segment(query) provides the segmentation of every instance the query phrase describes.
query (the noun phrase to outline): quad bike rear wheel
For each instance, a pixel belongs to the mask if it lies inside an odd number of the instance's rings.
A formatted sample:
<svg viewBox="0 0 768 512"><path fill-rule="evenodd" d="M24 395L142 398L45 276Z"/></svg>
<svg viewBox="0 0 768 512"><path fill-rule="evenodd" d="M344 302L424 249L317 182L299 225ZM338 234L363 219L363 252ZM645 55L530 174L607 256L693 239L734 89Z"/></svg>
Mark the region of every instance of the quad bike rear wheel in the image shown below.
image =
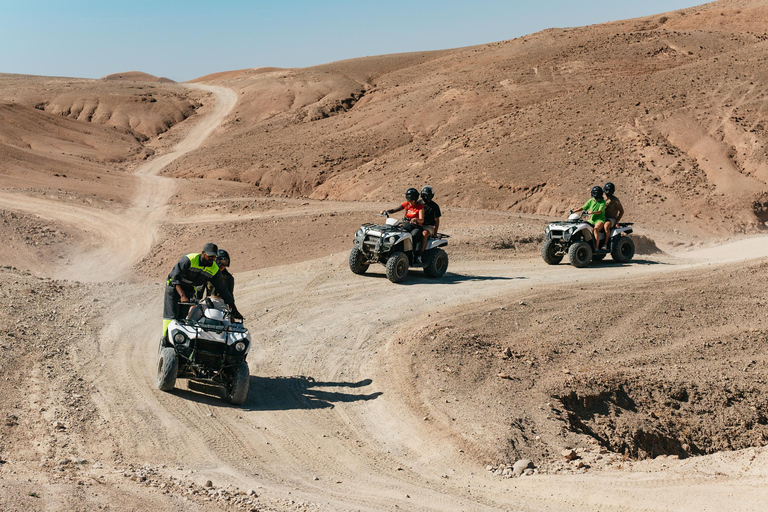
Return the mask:
<svg viewBox="0 0 768 512"><path fill-rule="evenodd" d="M174 347L165 347L160 350L158 360L156 387L163 391L170 391L174 389L178 368L178 359Z"/></svg>
<svg viewBox="0 0 768 512"><path fill-rule="evenodd" d="M635 251L635 246L633 240L626 236L620 236L613 244L611 254L614 261L622 263L630 261L634 255Z"/></svg>
<svg viewBox="0 0 768 512"><path fill-rule="evenodd" d="M591 246L586 242L582 240L571 245L568 252L570 263L577 268L582 268L586 267L591 263L593 252Z"/></svg>
<svg viewBox="0 0 768 512"><path fill-rule="evenodd" d="M226 389L226 401L234 405L241 405L245 400L248 393L250 377L249 368L247 362L243 361L238 364L233 370L233 378L231 383Z"/></svg>
<svg viewBox="0 0 768 512"><path fill-rule="evenodd" d="M425 259L423 267L424 274L430 277L442 277L446 272L448 265L448 258L447 253L443 250L438 248L428 251L425 255Z"/></svg>
<svg viewBox="0 0 768 512"><path fill-rule="evenodd" d="M544 241L541 248L541 254L542 258L547 264L552 265L556 265L560 263L563 259L563 255L557 255L556 252L558 248L557 242L553 239L549 239Z"/></svg>
<svg viewBox="0 0 768 512"><path fill-rule="evenodd" d="M366 261L365 257L363 253L358 247L354 247L351 251L349 257L349 266L351 271L355 274L362 275L368 270L369 266L365 261Z"/></svg>
<svg viewBox="0 0 768 512"><path fill-rule="evenodd" d="M408 273L410 263L406 254L399 251L392 254L387 261L386 268L386 275L389 280L394 283L398 283L404 280Z"/></svg>

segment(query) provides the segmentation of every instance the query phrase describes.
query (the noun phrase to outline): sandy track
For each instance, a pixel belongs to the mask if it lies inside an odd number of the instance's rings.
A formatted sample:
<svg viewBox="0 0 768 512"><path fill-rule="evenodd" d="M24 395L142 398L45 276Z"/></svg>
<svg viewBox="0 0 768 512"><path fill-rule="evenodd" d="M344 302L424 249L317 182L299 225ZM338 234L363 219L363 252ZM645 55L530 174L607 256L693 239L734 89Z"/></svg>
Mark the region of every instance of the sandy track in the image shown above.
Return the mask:
<svg viewBox="0 0 768 512"><path fill-rule="evenodd" d="M255 272L238 274L238 300L256 340L250 359L252 377L250 394L244 408L229 407L215 397L185 388L169 395L153 389L153 368L160 322L160 290L156 287L147 305L138 301L113 319L99 341L103 354L112 354L99 374L92 375L102 392L102 406L117 427L122 452L156 462L177 463L202 469L198 478L230 482L277 497L317 503L327 510L391 510L396 506L406 510L557 510L567 508L610 510L707 510L730 503L734 489L765 498L760 474L754 481L739 473L737 479L707 475L629 474L617 473L572 477L536 477L511 481L492 476L461 451L462 440L451 431L426 421L408 402L413 393L407 374L388 348L396 332L429 322L452 307L523 291L598 279L618 280L740 261L746 257L768 257L768 246L763 238L752 238L718 248L687 252L680 256L581 270L564 265L552 269L536 259L517 263L481 262L454 266L443 281L428 280L415 273L407 286L394 286L385 279L382 266L363 277L350 274L344 253L305 264L271 269L268 277L256 277ZM417 290L430 292L404 307L404 296ZM126 331L136 343L125 343ZM706 495L696 490L706 484Z"/></svg>

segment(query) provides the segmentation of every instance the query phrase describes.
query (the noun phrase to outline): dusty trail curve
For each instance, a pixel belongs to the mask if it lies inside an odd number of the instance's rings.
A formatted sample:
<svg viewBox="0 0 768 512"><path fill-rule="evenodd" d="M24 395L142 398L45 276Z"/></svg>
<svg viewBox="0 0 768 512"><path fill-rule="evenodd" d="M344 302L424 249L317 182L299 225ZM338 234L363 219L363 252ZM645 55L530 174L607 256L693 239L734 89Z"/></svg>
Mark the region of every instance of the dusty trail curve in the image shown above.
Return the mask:
<svg viewBox="0 0 768 512"><path fill-rule="evenodd" d="M148 161L135 171L138 182L131 206L122 212L113 212L63 203L41 197L32 197L0 191L0 204L7 209L31 213L40 217L69 224L87 232L95 238L95 248L72 255L66 265L53 267L51 273L54 278L82 281L107 282L124 277L131 265L148 253L157 240L159 224L165 219L166 205L175 190L174 179L157 176L163 168L183 155L199 147L202 143L221 123L237 102L237 95L231 89L209 85L191 84L186 87L209 91L215 96L216 102L214 109L191 129L188 135L168 153Z"/></svg>
<svg viewBox="0 0 768 512"><path fill-rule="evenodd" d="M257 489L265 495L321 504L324 510L413 510L446 511L598 509L618 511L660 509L711 510L714 503L723 507L736 487L767 498L768 492L749 482L724 478L714 483L708 476L671 478L616 473L571 477L545 476L512 481L496 478L460 451L462 443L455 433L427 421L409 405L410 387L390 345L396 333L432 321L426 314L522 291L602 279L621 280L688 270L754 258L768 258L768 245L761 236L717 248L692 251L646 264L596 267L587 272L563 264L554 269L537 260L511 262L471 262L454 266L446 279L432 282L415 276L417 285L429 287L430 294L403 310L403 288L387 282L379 268L362 277L349 273L344 253L298 265L271 268L268 276L251 272L238 273L238 301L256 341L251 358L251 394L242 409L229 407L215 397L184 389L168 394L154 390L153 371L160 310L159 292L151 304L134 306L116 316L98 344L107 364L91 377L102 391L101 404L119 432L120 450L142 459L200 469L197 478ZM131 332L136 343L126 343L120 333ZM698 485L708 485L708 494L696 493ZM188 435L200 441L190 446Z"/></svg>

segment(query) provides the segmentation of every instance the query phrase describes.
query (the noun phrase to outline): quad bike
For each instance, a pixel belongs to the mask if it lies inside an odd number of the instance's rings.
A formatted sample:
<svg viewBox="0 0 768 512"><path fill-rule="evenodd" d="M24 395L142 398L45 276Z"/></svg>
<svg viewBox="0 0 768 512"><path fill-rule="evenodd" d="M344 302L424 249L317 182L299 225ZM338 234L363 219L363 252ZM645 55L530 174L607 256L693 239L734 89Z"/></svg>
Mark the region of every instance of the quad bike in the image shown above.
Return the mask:
<svg viewBox="0 0 768 512"><path fill-rule="evenodd" d="M387 218L384 225L368 223L362 225L355 235L354 246L349 255L349 265L352 272L356 274L364 274L371 264L378 263L385 265L387 278L394 283L402 282L406 277L410 267L422 267L425 275L429 277L440 277L444 275L448 266L448 255L441 247L446 246L448 235L438 233L430 237L424 254L422 263L415 263L416 257L420 251L420 243L414 244L411 232L403 226L403 221L391 217L384 213Z"/></svg>
<svg viewBox="0 0 768 512"><path fill-rule="evenodd" d="M250 374L246 359L251 343L251 335L240 320L231 318L229 307L219 300L208 298L198 303L192 310L189 318L172 320L168 327L167 335L162 340L158 351L156 388L165 391L171 391L174 387L177 378L185 378L189 380L223 388L225 398L230 404L239 405L243 403L248 393ZM189 302L182 305L189 306Z"/></svg>
<svg viewBox="0 0 768 512"><path fill-rule="evenodd" d="M635 246L633 240L627 235L633 232L632 223L618 223L617 227L612 228L610 237L605 249L597 249L593 233L594 226L581 218L584 212L580 214L571 212L568 220L550 223L545 229L545 238L541 248L541 255L545 262L551 265L559 264L563 258L567 254L572 265L579 268L587 267L592 261L602 261L609 253L614 261L624 263L631 260L635 252ZM605 233L600 231L600 241L604 241Z"/></svg>

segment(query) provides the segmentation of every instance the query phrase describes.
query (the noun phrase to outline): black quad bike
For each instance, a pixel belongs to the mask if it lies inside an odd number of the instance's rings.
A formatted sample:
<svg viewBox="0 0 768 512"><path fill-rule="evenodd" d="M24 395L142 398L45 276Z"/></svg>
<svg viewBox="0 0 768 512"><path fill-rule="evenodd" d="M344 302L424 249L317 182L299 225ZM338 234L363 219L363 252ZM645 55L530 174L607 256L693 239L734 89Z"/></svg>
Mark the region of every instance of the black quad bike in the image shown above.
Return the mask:
<svg viewBox="0 0 768 512"><path fill-rule="evenodd" d="M250 332L243 325L242 321L231 318L229 308L220 301L208 298L202 301L193 308L189 318L172 320L168 327L167 336L162 339L158 352L156 385L159 390L170 391L175 387L176 378L186 378L187 380L223 388L223 396L230 404L239 405L244 402L248 393L250 374L246 360L251 344Z"/></svg>
<svg viewBox="0 0 768 512"><path fill-rule="evenodd" d="M438 233L430 237L421 264L415 263L416 257L420 251L420 242L415 244L411 232L403 225L403 221L390 217L385 212L387 219L384 225L368 223L362 225L355 235L354 246L349 255L349 265L352 272L356 274L364 274L371 264L378 263L385 265L387 278L394 283L402 282L406 277L410 267L422 268L425 275L429 277L440 277L444 275L448 266L448 255L441 247L446 246L448 235Z"/></svg>

